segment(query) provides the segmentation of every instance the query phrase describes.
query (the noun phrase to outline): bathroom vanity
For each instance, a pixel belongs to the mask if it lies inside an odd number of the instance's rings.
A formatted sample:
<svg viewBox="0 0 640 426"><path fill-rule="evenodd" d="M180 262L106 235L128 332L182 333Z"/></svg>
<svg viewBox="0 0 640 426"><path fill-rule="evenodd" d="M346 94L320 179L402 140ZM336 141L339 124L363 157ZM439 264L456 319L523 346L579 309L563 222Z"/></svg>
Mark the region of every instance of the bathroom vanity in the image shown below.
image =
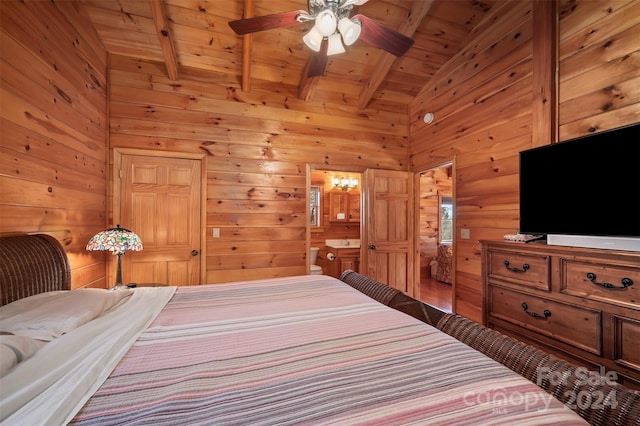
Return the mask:
<svg viewBox="0 0 640 426"><path fill-rule="evenodd" d="M328 275L338 278L346 270L352 270L358 273L359 267L359 262L360 248L341 248L339 249L335 249L334 253L336 257L333 261L328 261Z"/></svg>
<svg viewBox="0 0 640 426"><path fill-rule="evenodd" d="M328 266L327 271L328 275L338 278L346 270L352 270L358 272L359 270L360 244L360 240L352 239L346 239L342 240L326 240L327 251L328 253L327 260ZM335 257L331 260L329 254L333 254Z"/></svg>

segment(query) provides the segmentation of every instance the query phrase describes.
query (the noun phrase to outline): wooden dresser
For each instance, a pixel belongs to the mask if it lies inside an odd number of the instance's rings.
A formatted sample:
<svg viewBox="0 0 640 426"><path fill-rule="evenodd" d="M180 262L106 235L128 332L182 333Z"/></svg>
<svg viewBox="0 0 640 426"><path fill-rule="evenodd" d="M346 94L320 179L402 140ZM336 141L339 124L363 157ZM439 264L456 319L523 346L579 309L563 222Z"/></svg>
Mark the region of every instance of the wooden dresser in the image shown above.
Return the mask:
<svg viewBox="0 0 640 426"><path fill-rule="evenodd" d="M485 325L538 347L569 361L596 370L601 369L617 373L618 381L633 388L640 388L640 253L546 245L542 243L531 243L482 241L483 319Z"/></svg>

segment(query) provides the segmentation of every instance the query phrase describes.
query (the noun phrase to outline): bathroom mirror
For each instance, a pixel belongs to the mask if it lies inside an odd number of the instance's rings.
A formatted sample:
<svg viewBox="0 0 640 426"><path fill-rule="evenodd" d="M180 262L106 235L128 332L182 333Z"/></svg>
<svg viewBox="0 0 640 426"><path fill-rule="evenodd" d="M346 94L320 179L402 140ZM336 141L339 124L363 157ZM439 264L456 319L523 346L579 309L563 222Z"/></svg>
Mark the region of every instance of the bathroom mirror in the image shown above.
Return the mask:
<svg viewBox="0 0 640 426"><path fill-rule="evenodd" d="M309 198L310 206L309 214L311 226L320 227L321 208L320 204L321 196L321 186L312 185L310 188L310 194Z"/></svg>

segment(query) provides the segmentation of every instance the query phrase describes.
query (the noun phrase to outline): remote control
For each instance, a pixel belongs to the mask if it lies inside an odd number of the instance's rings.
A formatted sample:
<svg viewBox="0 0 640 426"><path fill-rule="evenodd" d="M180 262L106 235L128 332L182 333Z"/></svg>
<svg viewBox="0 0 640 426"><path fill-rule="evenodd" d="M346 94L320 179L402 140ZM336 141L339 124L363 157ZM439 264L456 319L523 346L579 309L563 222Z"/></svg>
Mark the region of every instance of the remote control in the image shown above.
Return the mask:
<svg viewBox="0 0 640 426"><path fill-rule="evenodd" d="M526 242L536 240L541 238L545 235L535 234L506 234L505 236L504 234L504 239L508 241L513 241Z"/></svg>

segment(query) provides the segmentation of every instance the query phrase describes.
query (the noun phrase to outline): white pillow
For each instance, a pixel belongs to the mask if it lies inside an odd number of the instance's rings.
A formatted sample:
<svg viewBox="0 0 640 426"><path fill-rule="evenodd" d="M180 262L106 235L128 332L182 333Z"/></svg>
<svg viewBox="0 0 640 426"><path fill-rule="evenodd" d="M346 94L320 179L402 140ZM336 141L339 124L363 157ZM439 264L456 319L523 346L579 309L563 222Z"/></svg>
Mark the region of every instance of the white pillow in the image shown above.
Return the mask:
<svg viewBox="0 0 640 426"><path fill-rule="evenodd" d="M38 340L27 337L14 335L0 335L0 377L4 375L21 362L29 358L39 349L48 342Z"/></svg>
<svg viewBox="0 0 640 426"><path fill-rule="evenodd" d="M55 291L43 293L18 300L0 308L0 331L33 338L46 341L50 341L63 334L69 332L95 318L111 308L124 298L129 296L133 293L128 290L111 291L102 289L87 288L70 291Z"/></svg>

